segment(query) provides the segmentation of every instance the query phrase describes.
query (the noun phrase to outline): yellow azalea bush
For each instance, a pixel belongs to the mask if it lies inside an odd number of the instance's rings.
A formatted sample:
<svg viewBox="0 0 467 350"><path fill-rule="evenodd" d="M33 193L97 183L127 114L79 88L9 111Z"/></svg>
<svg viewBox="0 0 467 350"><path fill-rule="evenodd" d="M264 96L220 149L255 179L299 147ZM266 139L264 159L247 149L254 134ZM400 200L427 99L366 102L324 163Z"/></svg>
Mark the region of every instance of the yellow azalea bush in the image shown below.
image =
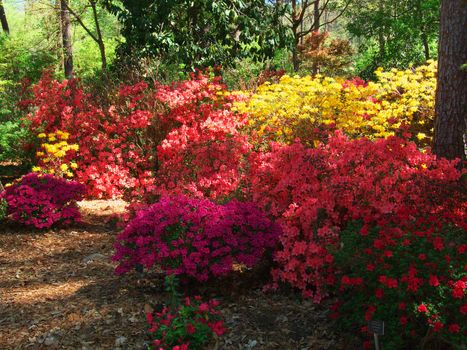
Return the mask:
<svg viewBox="0 0 467 350"><path fill-rule="evenodd" d="M429 142L433 124L436 63L432 60L425 65L412 70L399 71L394 69L386 72L381 69L376 70L378 81L367 83L359 79L349 80L319 76L284 76L275 84L266 83L258 87L249 100L237 103L235 107L238 111L250 114L249 127L252 132L264 139L290 143L296 138L315 143L319 140L319 130L328 125L341 130L351 137L355 138L365 136L371 139L392 136L402 123L406 124L423 146Z"/></svg>
<svg viewBox="0 0 467 350"><path fill-rule="evenodd" d="M40 149L36 154L38 161L38 165L32 168L33 172L53 174L57 176L70 178L74 176L73 171L78 168L77 163L71 160L74 154L79 150L79 146L76 144L70 144L66 141L69 139L69 133L58 130L56 132L47 134L43 133L38 134L38 138L41 140Z"/></svg>
<svg viewBox="0 0 467 350"><path fill-rule="evenodd" d="M384 120L397 119L399 123L403 122L410 126L410 130L416 138L417 143L422 146L430 145L433 137L436 82L437 63L431 59L426 64L414 69L401 70L393 69L389 71L384 71L380 68L375 72L378 79L376 85L378 92L375 97L381 102L381 108L379 112L379 119Z"/></svg>

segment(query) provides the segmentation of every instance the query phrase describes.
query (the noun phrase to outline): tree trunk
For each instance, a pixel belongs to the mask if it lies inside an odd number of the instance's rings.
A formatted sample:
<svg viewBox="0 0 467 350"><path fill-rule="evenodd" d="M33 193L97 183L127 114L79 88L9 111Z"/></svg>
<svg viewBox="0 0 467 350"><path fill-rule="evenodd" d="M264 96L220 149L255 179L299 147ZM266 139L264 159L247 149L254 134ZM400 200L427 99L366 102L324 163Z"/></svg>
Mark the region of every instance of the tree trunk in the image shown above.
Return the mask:
<svg viewBox="0 0 467 350"><path fill-rule="evenodd" d="M62 34L63 54L63 61L65 77L69 79L73 77L73 58L72 37L70 16L68 8L68 0L60 0L61 8L61 30Z"/></svg>
<svg viewBox="0 0 467 350"><path fill-rule="evenodd" d="M315 0L314 5L314 10L313 14L314 18L313 23L313 30L315 31L319 31L320 27L320 2L319 0Z"/></svg>
<svg viewBox="0 0 467 350"><path fill-rule="evenodd" d="M296 73L299 69L300 65L299 50L298 45L299 47L299 41L300 39L297 32L296 34L294 31L294 45L292 55L292 61L294 70Z"/></svg>
<svg viewBox="0 0 467 350"><path fill-rule="evenodd" d="M2 0L0 0L0 19L3 31L7 34L11 33L10 32L8 23L5 11Z"/></svg>
<svg viewBox="0 0 467 350"><path fill-rule="evenodd" d="M463 0L441 0L440 35L438 53L439 59L436 98L436 108L435 133L433 151L439 157L444 157L450 159L461 158L464 163L466 156L465 141L467 126L467 71L460 67L467 62L467 3Z"/></svg>
<svg viewBox="0 0 467 350"><path fill-rule="evenodd" d="M422 32L421 37L424 49L425 59L428 60L430 59L430 52L428 40L426 33L423 30L425 29L422 29Z"/></svg>
<svg viewBox="0 0 467 350"><path fill-rule="evenodd" d="M107 67L107 62L106 57L105 46L102 35L98 18L96 5L96 1L90 1L91 6L92 8L96 29L98 42L97 42L99 47L101 58L102 66L102 70L105 71Z"/></svg>

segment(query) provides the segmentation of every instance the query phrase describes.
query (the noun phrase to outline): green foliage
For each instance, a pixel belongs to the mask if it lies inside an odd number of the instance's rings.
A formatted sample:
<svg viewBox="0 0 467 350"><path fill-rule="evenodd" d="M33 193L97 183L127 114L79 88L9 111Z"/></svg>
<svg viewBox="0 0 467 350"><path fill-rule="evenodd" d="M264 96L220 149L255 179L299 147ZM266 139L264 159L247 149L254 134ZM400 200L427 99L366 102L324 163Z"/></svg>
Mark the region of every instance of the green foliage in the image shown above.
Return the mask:
<svg viewBox="0 0 467 350"><path fill-rule="evenodd" d="M360 54L356 63L357 72L364 78L374 78L373 72L380 66L384 68L406 68L412 64L417 64L436 57L436 49L439 27L439 10L440 0L363 0L351 3L346 15L348 20L347 29L356 41Z"/></svg>
<svg viewBox="0 0 467 350"><path fill-rule="evenodd" d="M7 121L3 122L0 122L0 162L7 161L15 161L23 158L26 156L26 152L23 145L24 145L25 141L29 139L30 135L27 127L23 126L20 121Z"/></svg>
<svg viewBox="0 0 467 350"><path fill-rule="evenodd" d="M118 4L111 0L106 0L107 5L111 12L117 14L122 26L122 33L127 41L119 46L119 52L122 57L133 55L137 58L146 57L156 57L165 62L184 64L189 69L219 65L231 65L235 59L248 57L255 61L274 56L275 48L287 46L290 40L280 19L282 14L279 7L265 4L263 0L255 0L246 2L241 0L219 1L197 0L193 1L181 0L176 1L134 0L123 0Z"/></svg>
<svg viewBox="0 0 467 350"><path fill-rule="evenodd" d="M0 222L7 216L7 212L8 206L6 200L2 198L0 198Z"/></svg>
<svg viewBox="0 0 467 350"><path fill-rule="evenodd" d="M434 348L443 349L449 344L460 350L465 339L463 336L465 329L464 315L466 310L464 304L466 274L464 270L465 255L465 229L447 225L442 228L431 228L426 232L421 232L424 227L414 228L412 232L401 232L386 242L383 232L386 228L372 227L364 236L361 222L352 222L341 234L341 245L339 249L333 248L334 262L340 269L337 278L343 277L341 283L336 286L335 292L339 300L337 324L344 332L354 331L366 338L372 337L365 328L369 319L385 321L384 348L397 350L424 348L424 343L433 342ZM383 242L388 244L383 248L379 247Z"/></svg>

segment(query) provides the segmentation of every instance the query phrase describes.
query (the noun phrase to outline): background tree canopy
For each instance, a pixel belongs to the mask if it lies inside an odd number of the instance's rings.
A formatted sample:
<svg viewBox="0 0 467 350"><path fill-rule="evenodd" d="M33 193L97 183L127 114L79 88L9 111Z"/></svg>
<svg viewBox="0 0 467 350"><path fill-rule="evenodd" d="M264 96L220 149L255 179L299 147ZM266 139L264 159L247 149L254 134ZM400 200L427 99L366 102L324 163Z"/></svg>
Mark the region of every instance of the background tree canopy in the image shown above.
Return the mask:
<svg viewBox="0 0 467 350"><path fill-rule="evenodd" d="M291 38L281 20L285 7L268 4L261 0L253 0L249 1L235 0L212 1L208 0L165 0L161 1L151 0L124 0L118 3L111 0L106 0L106 7L117 16L122 26L122 34L126 40L118 47L118 53L123 56L150 57L158 57L165 61L177 62L190 68L217 65L231 65L235 58L243 58L247 57L257 60L273 57L276 49L288 47Z"/></svg>

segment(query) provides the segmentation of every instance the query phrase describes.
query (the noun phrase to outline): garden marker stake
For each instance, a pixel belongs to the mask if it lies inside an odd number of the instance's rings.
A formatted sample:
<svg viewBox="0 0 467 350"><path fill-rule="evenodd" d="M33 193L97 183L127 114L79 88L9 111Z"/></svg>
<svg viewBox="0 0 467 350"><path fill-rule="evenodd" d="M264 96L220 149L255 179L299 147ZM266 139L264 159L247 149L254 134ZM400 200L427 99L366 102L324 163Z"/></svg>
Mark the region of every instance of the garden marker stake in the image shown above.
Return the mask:
<svg viewBox="0 0 467 350"><path fill-rule="evenodd" d="M377 350L381 350L380 342L379 341L379 337L380 335L384 335L384 321L376 320L370 320L368 324L368 330L374 334L375 345L375 349Z"/></svg>

